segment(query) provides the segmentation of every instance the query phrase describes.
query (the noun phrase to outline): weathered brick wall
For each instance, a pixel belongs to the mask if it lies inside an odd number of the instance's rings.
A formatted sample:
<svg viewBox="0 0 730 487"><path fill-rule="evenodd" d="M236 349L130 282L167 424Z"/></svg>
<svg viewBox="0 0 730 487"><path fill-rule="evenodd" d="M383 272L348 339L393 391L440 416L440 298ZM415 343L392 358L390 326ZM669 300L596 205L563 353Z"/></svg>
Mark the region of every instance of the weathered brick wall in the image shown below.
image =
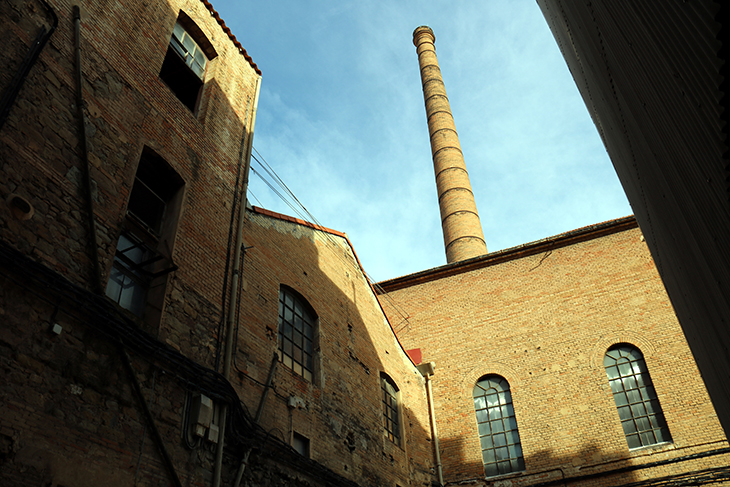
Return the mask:
<svg viewBox="0 0 730 487"><path fill-rule="evenodd" d="M671 459L728 445L640 231L625 223L618 229L597 237L563 246L545 242L535 250L519 249L486 259L487 265L428 281L428 271L396 285L381 283L388 291L388 299L380 299L393 322L400 322L401 313L409 318L398 326L400 340L407 349L421 348L424 362L434 361L437 368L433 379L436 413L446 480L453 481L484 478L472 393L475 383L485 374L498 374L509 380L527 471L509 478L515 486L552 478L588 474L638 464ZM673 439L671 445L629 451L602 363L604 354L610 346L624 341L642 350ZM690 471L702 467L727 465L728 457L714 457L623 475L621 482ZM619 477L609 477L584 484L617 485Z"/></svg>
<svg viewBox="0 0 730 487"><path fill-rule="evenodd" d="M171 258L179 269L165 280L166 312L151 330L166 344L209 368L215 363L218 325L221 319L228 245L245 118L258 75L202 1L81 1L81 49L86 127L103 287L106 283L140 156L145 146L160 154L185 182L183 200ZM23 289L23 277L3 269L0 301L0 356L4 378L0 383L0 477L3 485L133 485L135 476L142 486L169 482L158 453L145 427L116 350L88 324L68 315L78 303L54 301L52 288L47 293ZM58 27L30 72L0 133L0 240L86 289L94 288L88 248L87 216L82 183L83 166L80 146L76 100L72 5L80 2L48 0L59 19ZM155 357L131 356L157 422L184 483L199 485L210 484L212 452L208 449L191 451L182 446L180 429L186 390L153 364ZM182 9L198 24L219 55L209 63L200 109L193 115L158 77L175 20ZM0 0L0 28L7 43L0 57L0 90L6 90L41 26L52 23L42 3L34 0ZM16 219L6 201L11 194L19 195L34 207L29 220ZM59 337L47 332L52 318L65 328Z"/></svg>
<svg viewBox="0 0 730 487"><path fill-rule="evenodd" d="M48 303L36 291L18 286L17 275L6 276L4 272L0 284L0 366L3 376L0 399L0 476L3 485L13 486L62 485L89 486L105 485L116 486L134 485L135 477L140 485L157 485L169 482L157 451L125 373L118 350L92 327L68 314L73 311L73 303L65 303L57 309L55 303ZM196 461L181 444L180 425L185 392L168 376L149 362L133 355L132 359L146 399L181 476L193 485L202 485L206 474L205 463ZM50 331L51 323L59 323L63 329L58 336Z"/></svg>
<svg viewBox="0 0 730 487"><path fill-rule="evenodd" d="M279 287L283 284L297 290L307 299L318 315L318 339L314 382L306 381L280 363L274 375L275 393L268 396L262 419L264 428L275 432L287 440L291 429L311 439L311 457L348 478L355 479L363 485L430 485L432 458L424 381L399 345L347 242L343 237L262 213L258 210L248 214L244 237L248 248L242 269L243 295L241 325L236 360L240 393L250 407L257 406L269 369L271 358L277 349ZM395 381L400 391L402 421L404 425L404 440L400 448L384 436L382 394L379 380L380 372L385 372ZM289 396L301 397L306 407L293 410L286 408Z"/></svg>
<svg viewBox="0 0 730 487"><path fill-rule="evenodd" d="M94 193L98 237L104 285L107 278L122 225L129 194L143 147L149 147L162 156L186 182L172 256L179 269L175 276L181 287L189 286L204 302L203 307L221 307L233 199L245 119L258 75L200 0L165 2L132 1L126 2L82 2L82 62L88 150ZM24 85L0 137L0 237L19 249L59 271L77 283L90 287L91 270L82 179L83 169L78 137L75 97L72 2L50 1L59 18L59 25ZM183 105L158 76L174 24L181 8L197 23L216 49L218 56L210 61L201 106L196 115ZM44 19L42 6L35 1L2 1L0 6L3 10L3 30L13 34L13 50L2 53L16 67L37 29L34 18ZM12 193L25 197L35 209L32 219L20 222L10 217L5 199ZM180 332L162 320L159 336L176 347ZM3 87L15 72L3 69Z"/></svg>

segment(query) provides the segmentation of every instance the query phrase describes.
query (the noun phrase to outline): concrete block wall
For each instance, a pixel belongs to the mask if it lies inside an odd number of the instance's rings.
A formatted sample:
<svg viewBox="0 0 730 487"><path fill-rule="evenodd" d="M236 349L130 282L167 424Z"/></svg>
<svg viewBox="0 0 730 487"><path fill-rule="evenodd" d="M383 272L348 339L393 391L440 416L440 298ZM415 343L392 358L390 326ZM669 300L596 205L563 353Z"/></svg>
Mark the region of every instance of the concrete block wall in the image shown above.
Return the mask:
<svg viewBox="0 0 730 487"><path fill-rule="evenodd" d="M408 321L398 326L399 338L407 349L420 348L425 362L434 361L437 369L432 382L446 481L455 482L472 479L479 485L493 485L484 476L472 392L475 383L485 374L498 374L509 380L527 471L500 477L516 485L527 485L546 480L605 472L618 468L683 457L694 453L728 447L726 439L643 238L633 220L622 220L573 241L554 239L498 253L458 266L446 266L381 284L389 296L381 301L393 322L405 315ZM644 356L674 441L669 444L629 451L603 366L605 350L616 343L628 343L640 349ZM727 465L727 454L694 461L683 461L657 469L648 469L586 481L580 485L609 485Z"/></svg>

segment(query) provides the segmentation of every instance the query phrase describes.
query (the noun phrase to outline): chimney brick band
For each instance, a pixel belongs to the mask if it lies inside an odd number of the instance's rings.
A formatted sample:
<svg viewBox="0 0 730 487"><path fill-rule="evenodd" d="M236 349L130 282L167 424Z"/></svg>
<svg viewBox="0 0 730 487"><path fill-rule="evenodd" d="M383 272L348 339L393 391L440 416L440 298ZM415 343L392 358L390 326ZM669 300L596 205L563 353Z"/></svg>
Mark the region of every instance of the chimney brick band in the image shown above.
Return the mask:
<svg viewBox="0 0 730 487"><path fill-rule="evenodd" d="M422 26L414 30L413 41L417 49L435 173L446 253L448 263L456 262L486 254L487 250L481 226L449 103L435 51L435 37L431 28Z"/></svg>

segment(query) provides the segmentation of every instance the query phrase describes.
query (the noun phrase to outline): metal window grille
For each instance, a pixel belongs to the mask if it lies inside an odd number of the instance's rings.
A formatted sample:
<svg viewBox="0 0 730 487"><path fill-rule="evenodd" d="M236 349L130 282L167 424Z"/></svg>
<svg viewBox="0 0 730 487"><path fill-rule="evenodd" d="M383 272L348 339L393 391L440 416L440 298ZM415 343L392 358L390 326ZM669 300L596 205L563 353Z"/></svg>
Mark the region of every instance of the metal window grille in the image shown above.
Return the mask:
<svg viewBox="0 0 730 487"><path fill-rule="evenodd" d="M495 375L483 377L475 386L473 393L478 429L481 445L485 475L488 477L518 471L525 470L525 466L522 451L509 385L505 379Z"/></svg>
<svg viewBox="0 0 730 487"><path fill-rule="evenodd" d="M604 365L627 442L630 449L672 441L643 356L637 348L629 345L620 345L610 348L604 358Z"/></svg>
<svg viewBox="0 0 730 487"><path fill-rule="evenodd" d="M308 304L291 290L281 287L279 306L279 337L278 341L280 358L283 364L311 382L313 375L313 340L316 317Z"/></svg>
<svg viewBox="0 0 730 487"><path fill-rule="evenodd" d="M397 396L397 389L390 379L386 375L381 375L381 386L383 397L384 431L387 437L397 445L400 445L400 433L399 418Z"/></svg>

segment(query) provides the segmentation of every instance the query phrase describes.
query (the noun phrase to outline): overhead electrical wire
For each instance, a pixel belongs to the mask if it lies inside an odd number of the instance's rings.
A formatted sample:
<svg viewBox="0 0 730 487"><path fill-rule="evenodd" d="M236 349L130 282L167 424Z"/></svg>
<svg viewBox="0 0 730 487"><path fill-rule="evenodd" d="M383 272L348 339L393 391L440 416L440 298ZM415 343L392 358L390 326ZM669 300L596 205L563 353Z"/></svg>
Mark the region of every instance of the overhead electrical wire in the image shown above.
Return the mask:
<svg viewBox="0 0 730 487"><path fill-rule="evenodd" d="M252 148L255 153L252 157L261 167L264 173L268 174L273 182L265 178L263 174L251 167L251 171L263 181L272 191L276 195L297 215L303 220L308 222L324 232L325 237L335 248L339 247L334 238L324 225L306 208L263 156L255 147ZM338 252L334 255L342 262L349 266L353 267L357 271L362 272L372 287L379 295L384 296L393 307L402 319L401 323L407 324L399 329L409 328L410 323L407 316L382 287L378 285L369 273L356 262L345 260ZM289 201L282 192L288 195L294 201ZM280 191L273 186L278 186L283 191Z"/></svg>

